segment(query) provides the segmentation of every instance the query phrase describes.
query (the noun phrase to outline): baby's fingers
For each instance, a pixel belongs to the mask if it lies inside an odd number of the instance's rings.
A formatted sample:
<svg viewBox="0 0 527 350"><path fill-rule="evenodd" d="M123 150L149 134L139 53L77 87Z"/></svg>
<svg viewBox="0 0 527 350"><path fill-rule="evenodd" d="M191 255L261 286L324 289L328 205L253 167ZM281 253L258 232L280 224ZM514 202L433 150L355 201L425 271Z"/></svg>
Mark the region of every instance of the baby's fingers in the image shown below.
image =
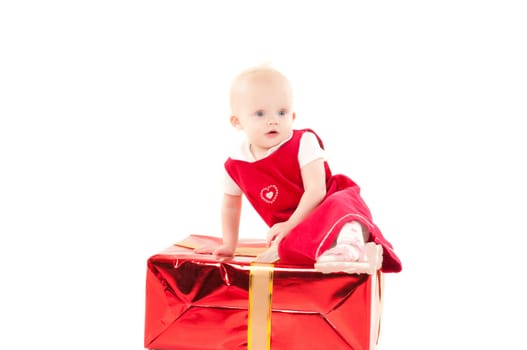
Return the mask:
<svg viewBox="0 0 527 350"><path fill-rule="evenodd" d="M267 247L270 247L275 239L277 235L277 233L275 232L269 232L267 235Z"/></svg>
<svg viewBox="0 0 527 350"><path fill-rule="evenodd" d="M234 252L234 250L225 246L221 246L219 247L213 251L213 254L217 257L229 257L233 256Z"/></svg>
<svg viewBox="0 0 527 350"><path fill-rule="evenodd" d="M212 254L215 250L217 246L213 245L204 245L194 249L194 252L200 254Z"/></svg>

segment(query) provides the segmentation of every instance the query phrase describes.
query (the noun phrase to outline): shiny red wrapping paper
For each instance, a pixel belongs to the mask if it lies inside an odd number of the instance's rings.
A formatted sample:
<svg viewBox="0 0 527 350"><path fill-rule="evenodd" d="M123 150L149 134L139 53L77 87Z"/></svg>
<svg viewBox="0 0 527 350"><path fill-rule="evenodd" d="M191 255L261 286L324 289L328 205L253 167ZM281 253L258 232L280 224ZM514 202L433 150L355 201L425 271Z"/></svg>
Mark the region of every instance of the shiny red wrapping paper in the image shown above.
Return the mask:
<svg viewBox="0 0 527 350"><path fill-rule="evenodd" d="M252 257L238 256L221 262L208 255L194 254L190 248L174 245L148 259L147 264L144 344L147 349L172 350L217 350L257 349L248 342L249 302L249 279ZM270 348L274 350L338 349L369 350L374 349L378 338L380 322L381 286L382 276L380 272L374 275L359 274L322 274L312 269L298 266L288 266L276 263L272 275L271 312L269 316L270 332ZM240 247L263 247L264 242L241 240ZM190 235L194 241L218 240L213 237Z"/></svg>

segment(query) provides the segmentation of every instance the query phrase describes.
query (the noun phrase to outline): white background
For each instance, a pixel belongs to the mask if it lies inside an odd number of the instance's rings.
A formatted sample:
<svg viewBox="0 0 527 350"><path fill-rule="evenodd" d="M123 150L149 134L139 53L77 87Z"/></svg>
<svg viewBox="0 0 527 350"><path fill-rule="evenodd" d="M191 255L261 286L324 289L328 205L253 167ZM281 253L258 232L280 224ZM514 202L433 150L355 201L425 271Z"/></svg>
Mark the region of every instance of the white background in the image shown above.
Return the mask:
<svg viewBox="0 0 527 350"><path fill-rule="evenodd" d="M144 291L147 258L191 233L218 235L222 167L227 148L240 136L228 124L228 87L234 74L251 65L269 61L289 76L296 90L297 127L312 127L324 140L334 172L344 172L359 183L376 221L401 258L404 268L403 273L386 275L385 304L379 349L524 349L525 303L523 241L526 233L525 130L527 85L526 12L517 1L410 1L312 2L198 1L4 1L0 6L0 293L1 349L143 349ZM242 224L242 237L263 237L266 229L247 205Z"/></svg>

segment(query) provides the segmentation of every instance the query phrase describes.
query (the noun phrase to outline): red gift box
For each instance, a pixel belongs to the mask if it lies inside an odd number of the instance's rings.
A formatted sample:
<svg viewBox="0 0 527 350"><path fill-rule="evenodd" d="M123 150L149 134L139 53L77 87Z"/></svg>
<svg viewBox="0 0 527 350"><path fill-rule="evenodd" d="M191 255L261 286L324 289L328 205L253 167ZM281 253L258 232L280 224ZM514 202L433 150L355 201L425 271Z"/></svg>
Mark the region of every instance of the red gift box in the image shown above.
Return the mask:
<svg viewBox="0 0 527 350"><path fill-rule="evenodd" d="M234 258L220 261L211 256L192 253L192 247L208 242L220 242L220 238L198 235L192 235L183 241L148 259L147 266L144 346L149 349L164 350L202 350L271 349L275 350L335 349L374 350L379 336L382 289L382 274L379 270L375 275L335 273L324 274L303 266L257 264L252 263L255 255L265 249L263 240L241 240Z"/></svg>

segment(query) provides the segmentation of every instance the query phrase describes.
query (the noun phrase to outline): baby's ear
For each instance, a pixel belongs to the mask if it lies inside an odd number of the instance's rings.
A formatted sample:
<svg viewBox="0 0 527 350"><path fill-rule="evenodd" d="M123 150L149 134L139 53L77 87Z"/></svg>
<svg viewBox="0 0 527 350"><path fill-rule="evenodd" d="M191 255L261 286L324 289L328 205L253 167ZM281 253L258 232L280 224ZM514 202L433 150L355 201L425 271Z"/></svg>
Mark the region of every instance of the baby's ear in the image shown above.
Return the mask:
<svg viewBox="0 0 527 350"><path fill-rule="evenodd" d="M231 125L236 128L239 129L241 129L242 128L238 117L234 116L231 116L230 119Z"/></svg>
<svg viewBox="0 0 527 350"><path fill-rule="evenodd" d="M296 118L296 114L294 111L292 114L292 120L295 120Z"/></svg>

